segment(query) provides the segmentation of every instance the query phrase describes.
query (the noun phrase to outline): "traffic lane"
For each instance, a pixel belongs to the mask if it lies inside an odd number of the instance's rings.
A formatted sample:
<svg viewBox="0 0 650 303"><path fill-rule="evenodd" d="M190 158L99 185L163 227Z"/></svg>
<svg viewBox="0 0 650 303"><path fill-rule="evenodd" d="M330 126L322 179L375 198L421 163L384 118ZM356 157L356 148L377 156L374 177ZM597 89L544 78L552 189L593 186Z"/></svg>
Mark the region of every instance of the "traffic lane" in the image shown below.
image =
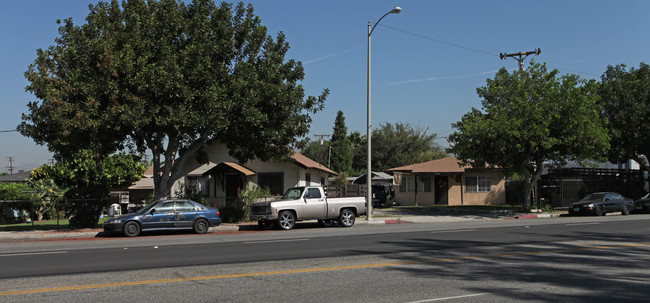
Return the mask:
<svg viewBox="0 0 650 303"><path fill-rule="evenodd" d="M235 302L270 301L296 302L313 301L371 302L414 302L440 300L455 302L564 302L645 301L649 293L650 273L636 262L647 265L650 260L648 245L620 246L586 246L570 252L556 252L540 249L537 254L515 252L501 255L475 255L470 258L435 258L419 262L396 264L384 256L364 256L283 261L170 268L112 273L0 280L0 290L24 290L21 294L7 295L0 291L0 297L3 302L86 302L91 299L130 300L136 297L144 301L216 301ZM33 292L34 285L62 287L41 292ZM131 283L119 286L102 287L101 283L109 282ZM154 279L167 279L157 283Z"/></svg>
<svg viewBox="0 0 650 303"><path fill-rule="evenodd" d="M469 255L476 253L498 252L506 248L519 251L533 250L540 246L558 249L570 249L583 241L596 243L605 239L611 243L637 243L650 242L648 234L648 223L644 221L626 221L622 222L600 222L588 225L564 224L477 229L456 229L367 235L308 238L294 238L218 243L182 245L157 245L101 249L65 250L0 254L0 266L6 270L0 271L0 278L79 273L100 272L167 267L218 264L331 257L357 255L376 255L400 253L404 256L418 258L423 255L432 256L446 256Z"/></svg>
<svg viewBox="0 0 650 303"><path fill-rule="evenodd" d="M289 231L267 230L257 230L241 232L222 232L199 235L182 233L164 233L135 238L121 237L100 237L95 239L44 241L29 241L5 243L0 243L0 253L87 249L98 248L116 248L140 246L145 247L157 245L171 245L240 242L244 240L287 239L298 237L306 237L313 238L339 236L384 234L433 230L466 229L479 229L499 227L534 226L551 225L567 223L614 222L637 221L650 221L650 213L645 215L594 217L561 217L541 219L511 220L477 220L453 222L441 222L410 224L393 224L377 225L359 224L351 228L342 228L338 227L328 228L319 227L310 223L301 224L301 228Z"/></svg>

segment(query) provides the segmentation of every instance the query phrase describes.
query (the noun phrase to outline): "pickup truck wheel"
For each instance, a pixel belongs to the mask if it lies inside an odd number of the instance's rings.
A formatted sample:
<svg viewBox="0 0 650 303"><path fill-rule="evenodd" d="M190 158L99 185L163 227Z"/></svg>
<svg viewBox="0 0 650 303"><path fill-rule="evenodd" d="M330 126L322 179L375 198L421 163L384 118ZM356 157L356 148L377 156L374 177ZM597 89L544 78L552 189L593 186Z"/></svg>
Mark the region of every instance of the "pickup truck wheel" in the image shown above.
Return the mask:
<svg viewBox="0 0 650 303"><path fill-rule="evenodd" d="M295 225L296 221L294 213L290 211L284 211L279 214L279 217L277 221L279 229L288 230L292 229Z"/></svg>
<svg viewBox="0 0 650 303"><path fill-rule="evenodd" d="M350 209L345 209L341 211L338 222L341 226L346 227L350 227L354 224L355 220L355 213Z"/></svg>
<svg viewBox="0 0 650 303"><path fill-rule="evenodd" d="M318 222L321 226L325 227L329 227L333 226L334 222L334 220L332 219L319 219Z"/></svg>

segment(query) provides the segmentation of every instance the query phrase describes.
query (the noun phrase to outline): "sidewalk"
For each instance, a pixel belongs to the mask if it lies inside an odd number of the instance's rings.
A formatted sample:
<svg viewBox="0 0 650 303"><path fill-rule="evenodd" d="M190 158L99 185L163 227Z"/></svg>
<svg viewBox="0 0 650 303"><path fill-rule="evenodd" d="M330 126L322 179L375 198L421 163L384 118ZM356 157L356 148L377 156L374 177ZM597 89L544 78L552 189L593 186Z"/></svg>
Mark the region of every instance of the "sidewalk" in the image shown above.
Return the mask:
<svg viewBox="0 0 650 303"><path fill-rule="evenodd" d="M551 214L545 213L536 214L532 213L527 213L523 214L506 211L483 211L450 209L442 210L433 208L425 210L405 210L397 209L389 210L375 209L371 220L366 220L365 217L357 218L355 225L362 225L404 224L415 223L439 223L484 220L502 220L546 218L557 217L562 214L556 213ZM43 240L77 240L108 237L103 233L103 229L81 229L79 230L49 230L27 231L12 231L0 232L0 242L9 242ZM216 227L211 227L208 232L212 233L229 232L252 231L260 230L255 222L250 222L246 223L224 223Z"/></svg>

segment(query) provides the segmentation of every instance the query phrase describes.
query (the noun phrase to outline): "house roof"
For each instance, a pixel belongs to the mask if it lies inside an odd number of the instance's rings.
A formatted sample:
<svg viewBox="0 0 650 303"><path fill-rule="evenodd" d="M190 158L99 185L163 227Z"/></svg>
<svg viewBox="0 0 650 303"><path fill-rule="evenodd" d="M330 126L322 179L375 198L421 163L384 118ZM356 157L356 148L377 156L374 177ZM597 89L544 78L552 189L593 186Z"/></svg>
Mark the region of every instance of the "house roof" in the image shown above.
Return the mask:
<svg viewBox="0 0 650 303"><path fill-rule="evenodd" d="M452 156L436 160L399 167L393 168L386 170L392 172L404 172L417 174L418 173L463 173L467 169L472 167L468 166L461 166L456 158Z"/></svg>
<svg viewBox="0 0 650 303"><path fill-rule="evenodd" d="M22 172L11 174L5 175L1 175L0 178L0 182L24 182L29 180L31 171L20 171Z"/></svg>
<svg viewBox="0 0 650 303"><path fill-rule="evenodd" d="M130 190L135 190L142 189L153 190L154 188L154 181L153 177L143 177L132 185L127 188Z"/></svg>
<svg viewBox="0 0 650 303"><path fill-rule="evenodd" d="M298 152L294 152L293 156L292 156L296 164L297 164L305 168L311 169L315 169L323 171L330 174L337 175L339 175L337 173L324 166L313 160L305 156Z"/></svg>
<svg viewBox="0 0 650 303"><path fill-rule="evenodd" d="M386 173L380 172L372 172L372 177L371 181L381 181L392 182L393 178L394 177ZM364 173L353 181L353 184L366 184L367 180L366 179L367 174Z"/></svg>
<svg viewBox="0 0 650 303"><path fill-rule="evenodd" d="M208 170L202 173L204 176L212 174L219 172L230 171L234 170L247 176L251 176L256 174L255 172L239 164L232 162L221 162Z"/></svg>

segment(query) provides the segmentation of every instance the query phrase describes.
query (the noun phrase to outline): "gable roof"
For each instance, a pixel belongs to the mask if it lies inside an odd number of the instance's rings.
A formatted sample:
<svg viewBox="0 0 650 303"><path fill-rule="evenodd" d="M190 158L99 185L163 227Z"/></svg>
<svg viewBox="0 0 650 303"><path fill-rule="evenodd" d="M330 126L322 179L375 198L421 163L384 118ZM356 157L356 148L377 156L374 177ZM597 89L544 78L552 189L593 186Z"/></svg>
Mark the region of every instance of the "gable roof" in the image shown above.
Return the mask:
<svg viewBox="0 0 650 303"><path fill-rule="evenodd" d="M5 175L0 175L0 182L25 182L29 180L30 178L31 171L22 171L17 173Z"/></svg>
<svg viewBox="0 0 650 303"><path fill-rule="evenodd" d="M463 173L467 169L471 169L471 167L466 165L460 165L458 160L454 157L450 156L445 158L400 167L388 169L387 171L394 172L404 172L417 174L420 173Z"/></svg>
<svg viewBox="0 0 650 303"><path fill-rule="evenodd" d="M315 169L323 171L330 174L337 175L339 175L337 173L324 166L313 160L305 156L298 152L294 152L292 156L296 164L305 168L311 169Z"/></svg>

